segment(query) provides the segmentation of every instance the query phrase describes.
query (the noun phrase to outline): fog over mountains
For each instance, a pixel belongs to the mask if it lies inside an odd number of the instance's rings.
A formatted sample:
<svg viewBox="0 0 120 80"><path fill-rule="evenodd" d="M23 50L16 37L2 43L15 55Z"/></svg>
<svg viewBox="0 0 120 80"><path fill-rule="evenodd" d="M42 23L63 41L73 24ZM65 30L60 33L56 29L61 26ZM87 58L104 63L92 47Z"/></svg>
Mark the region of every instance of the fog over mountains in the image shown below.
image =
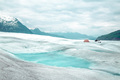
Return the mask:
<svg viewBox="0 0 120 80"><path fill-rule="evenodd" d="M30 29L33 34L42 35L50 36L54 37L58 37L65 38L63 36L59 36L54 34L44 32L39 30L39 28L33 28L35 29Z"/></svg>
<svg viewBox="0 0 120 80"><path fill-rule="evenodd" d="M83 34L82 34L75 32L68 32L64 33L52 33L58 35L66 37L64 38L73 39L89 39L94 40L96 38L91 36L90 36Z"/></svg>
<svg viewBox="0 0 120 80"><path fill-rule="evenodd" d="M34 34L43 35L57 37L65 38L70 39L96 39L94 37L83 34L77 33L67 32L69 33L60 33L62 32L56 33L48 33L41 31L37 28L31 29L28 28L24 25L16 18L14 18L10 16L2 15L0 13L0 31L5 32L10 32L23 33Z"/></svg>

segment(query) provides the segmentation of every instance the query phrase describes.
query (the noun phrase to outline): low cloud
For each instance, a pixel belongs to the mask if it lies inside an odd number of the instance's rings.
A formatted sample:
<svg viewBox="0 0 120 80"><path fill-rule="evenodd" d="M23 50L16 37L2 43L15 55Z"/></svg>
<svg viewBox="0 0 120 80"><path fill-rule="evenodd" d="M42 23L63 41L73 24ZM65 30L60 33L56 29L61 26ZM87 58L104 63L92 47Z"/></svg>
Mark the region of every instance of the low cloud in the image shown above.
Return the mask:
<svg viewBox="0 0 120 80"><path fill-rule="evenodd" d="M28 27L31 28L37 27L43 31L50 32L77 32L86 34L96 36L104 34L120 29L119 27L120 23L120 1L116 0L10 0L12 1L6 0L0 0L0 13L3 13L17 18Z"/></svg>

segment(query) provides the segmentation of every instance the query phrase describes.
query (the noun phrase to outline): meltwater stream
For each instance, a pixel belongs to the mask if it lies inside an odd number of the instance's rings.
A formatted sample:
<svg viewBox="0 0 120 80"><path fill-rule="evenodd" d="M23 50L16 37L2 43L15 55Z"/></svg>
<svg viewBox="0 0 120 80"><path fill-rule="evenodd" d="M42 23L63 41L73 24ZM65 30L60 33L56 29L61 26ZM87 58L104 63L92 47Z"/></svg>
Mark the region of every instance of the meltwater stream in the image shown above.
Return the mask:
<svg viewBox="0 0 120 80"><path fill-rule="evenodd" d="M28 61L35 62L35 63L39 63L52 66L63 67L69 67L84 68L89 68L89 67L91 63L86 60L78 58L75 57L62 54L58 54L60 53L55 51L54 52L50 52L38 53L19 53L13 54L16 56L21 59Z"/></svg>

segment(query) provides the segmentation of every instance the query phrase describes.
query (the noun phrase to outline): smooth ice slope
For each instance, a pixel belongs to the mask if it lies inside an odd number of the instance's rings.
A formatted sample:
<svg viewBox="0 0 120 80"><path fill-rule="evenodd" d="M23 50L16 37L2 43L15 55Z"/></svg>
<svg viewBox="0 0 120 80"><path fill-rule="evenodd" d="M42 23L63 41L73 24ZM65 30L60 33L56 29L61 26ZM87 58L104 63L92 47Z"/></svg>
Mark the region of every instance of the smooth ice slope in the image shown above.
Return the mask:
<svg viewBox="0 0 120 80"><path fill-rule="evenodd" d="M0 54L0 80L119 80L120 78L120 42L118 41L102 41L102 43L95 43L94 41L90 41L90 43L84 43L83 40L70 40L61 38L57 38L53 37L36 35L30 34L6 33L0 32L0 49L1 47ZM56 67L39 64L28 62L22 60L18 60L12 53L37 53L47 52L51 52L53 51L62 51L61 55L62 54L68 55L76 57L80 57L81 59L85 59L90 61L94 63L94 65L90 66L90 69L76 68L72 68Z"/></svg>

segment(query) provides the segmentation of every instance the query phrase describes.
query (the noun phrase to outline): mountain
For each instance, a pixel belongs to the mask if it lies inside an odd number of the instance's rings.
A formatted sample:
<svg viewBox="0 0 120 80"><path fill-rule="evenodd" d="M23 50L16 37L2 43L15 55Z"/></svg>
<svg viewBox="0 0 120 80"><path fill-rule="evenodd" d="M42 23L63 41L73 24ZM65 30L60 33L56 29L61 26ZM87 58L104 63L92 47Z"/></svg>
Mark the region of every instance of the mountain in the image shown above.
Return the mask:
<svg viewBox="0 0 120 80"><path fill-rule="evenodd" d="M1 15L0 13L0 31L7 32L11 32L22 33L26 33L30 34L34 33L32 34L44 35L56 37L58 37L70 39L96 39L94 37L85 35L86 34L74 33L48 33L40 31L38 28L33 29L29 29L24 25L16 18L10 17L11 16Z"/></svg>
<svg viewBox="0 0 120 80"><path fill-rule="evenodd" d="M41 31L37 28L33 28L35 29L30 29L33 34L44 35L49 35L49 34Z"/></svg>
<svg viewBox="0 0 120 80"><path fill-rule="evenodd" d="M90 36L83 34L82 34L75 32L69 32L65 33L52 33L54 34L65 37L65 38L70 39L91 39L92 40L96 38L91 36Z"/></svg>
<svg viewBox="0 0 120 80"><path fill-rule="evenodd" d="M59 36L57 35L44 32L41 31L37 28L33 29L30 29L33 34L43 35L55 37L59 37L64 38L63 36Z"/></svg>
<svg viewBox="0 0 120 80"><path fill-rule="evenodd" d="M101 40L120 40L120 30L115 31L108 34L100 36L96 39Z"/></svg>
<svg viewBox="0 0 120 80"><path fill-rule="evenodd" d="M0 14L0 31L7 32L11 32L24 33L31 33L29 34L33 33L25 26L17 19L9 16L3 15Z"/></svg>

